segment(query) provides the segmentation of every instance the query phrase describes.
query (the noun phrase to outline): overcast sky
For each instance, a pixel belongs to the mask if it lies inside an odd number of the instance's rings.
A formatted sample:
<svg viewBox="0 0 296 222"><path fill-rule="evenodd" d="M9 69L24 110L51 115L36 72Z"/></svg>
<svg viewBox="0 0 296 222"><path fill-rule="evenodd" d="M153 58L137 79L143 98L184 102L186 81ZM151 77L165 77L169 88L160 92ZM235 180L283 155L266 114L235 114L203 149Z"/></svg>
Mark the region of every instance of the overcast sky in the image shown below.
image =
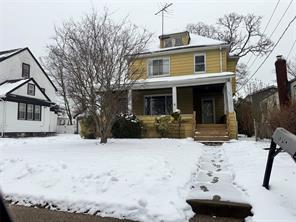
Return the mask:
<svg viewBox="0 0 296 222"><path fill-rule="evenodd" d="M35 56L38 58L46 55L46 47L54 33L54 25L58 26L65 20L69 18L79 19L84 14L90 11L92 7L101 12L105 6L113 12L113 19L118 20L127 15L129 15L130 20L137 25L145 28L154 33L156 37L161 34L161 17L153 15L160 9L161 1L127 1L111 0L107 1L93 0L21 0L17 1L13 0L0 0L0 51L10 49L24 47L29 47ZM170 13L165 19L165 32L184 30L188 23L196 23L201 21L205 23L214 23L218 17L230 12L235 12L244 14L251 13L258 15L263 16L263 27L265 26L278 0L220 0L214 1L196 0L194 1L166 1L173 4L170 9ZM295 22L259 72L256 74L256 78L268 83L272 83L275 79L274 66L275 58L277 54L287 55L292 45L296 38L296 22ZM277 40L289 22L296 14L296 0L294 0L281 24L272 38L273 42ZM289 4L290 0L281 0L271 23L266 32L268 36L271 33L277 22ZM289 58L296 58L296 44L293 50ZM251 73L256 69L262 60L261 58L251 69ZM248 61L247 57L241 61Z"/></svg>

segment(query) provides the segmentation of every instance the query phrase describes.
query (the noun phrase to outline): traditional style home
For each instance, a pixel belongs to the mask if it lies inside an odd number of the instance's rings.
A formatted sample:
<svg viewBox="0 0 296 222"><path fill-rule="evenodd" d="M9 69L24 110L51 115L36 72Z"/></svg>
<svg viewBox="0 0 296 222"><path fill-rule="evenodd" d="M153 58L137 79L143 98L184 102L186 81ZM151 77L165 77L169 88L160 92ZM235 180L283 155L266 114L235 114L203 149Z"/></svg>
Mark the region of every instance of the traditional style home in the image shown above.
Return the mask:
<svg viewBox="0 0 296 222"><path fill-rule="evenodd" d="M137 115L143 122L147 137L158 137L157 132L155 130L155 117L161 115L168 115L175 111L180 110L183 122L178 130L179 137L189 137L193 136L198 140L202 141L215 140L226 140L237 137L237 128L236 117L233 105L233 96L235 92L235 71L238 58L229 55L229 45L225 42L211 39L186 32L168 34L159 36L159 42L151 48L137 56L137 60L133 64L139 71L140 78L136 80L132 88L128 93L128 107L129 111Z"/></svg>
<svg viewBox="0 0 296 222"><path fill-rule="evenodd" d="M0 132L2 136L23 136L46 135L51 134L56 132L57 118L55 111L55 105L54 101L57 89L32 53L28 48L22 48L5 51L1 51L0 54Z"/></svg>

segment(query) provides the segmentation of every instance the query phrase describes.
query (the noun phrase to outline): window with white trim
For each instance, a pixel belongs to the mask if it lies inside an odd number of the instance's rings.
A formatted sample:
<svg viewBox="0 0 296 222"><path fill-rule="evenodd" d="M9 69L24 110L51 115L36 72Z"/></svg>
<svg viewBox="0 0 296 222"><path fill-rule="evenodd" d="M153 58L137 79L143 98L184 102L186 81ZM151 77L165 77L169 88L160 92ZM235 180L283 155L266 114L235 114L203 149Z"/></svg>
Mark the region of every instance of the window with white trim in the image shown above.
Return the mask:
<svg viewBox="0 0 296 222"><path fill-rule="evenodd" d="M156 96L145 96L144 106L145 108L144 113L145 111L145 115L170 115L172 112L172 96L170 95L158 95Z"/></svg>
<svg viewBox="0 0 296 222"><path fill-rule="evenodd" d="M195 68L194 68L196 73L203 72L205 72L205 55L203 54L197 54L196 56L195 54L194 60L195 64Z"/></svg>
<svg viewBox="0 0 296 222"><path fill-rule="evenodd" d="M33 120L34 118L34 105L32 104L27 104L27 120Z"/></svg>
<svg viewBox="0 0 296 222"><path fill-rule="evenodd" d="M35 96L35 85L30 83L28 83L27 88L27 94L30 95Z"/></svg>
<svg viewBox="0 0 296 222"><path fill-rule="evenodd" d="M18 103L18 115L17 119L20 120L29 120L33 121L33 120L37 121L41 121L41 116L42 106L40 105L29 104L23 103Z"/></svg>
<svg viewBox="0 0 296 222"><path fill-rule="evenodd" d="M158 59L153 59L149 60L148 69L148 75L151 77L156 76L169 75L170 69L170 62L169 58L160 58Z"/></svg>
<svg viewBox="0 0 296 222"><path fill-rule="evenodd" d="M41 121L41 106L39 105L35 105L34 108L34 120L39 121Z"/></svg>
<svg viewBox="0 0 296 222"><path fill-rule="evenodd" d="M26 104L24 103L19 103L18 106L18 119L21 120L25 120L26 118Z"/></svg>

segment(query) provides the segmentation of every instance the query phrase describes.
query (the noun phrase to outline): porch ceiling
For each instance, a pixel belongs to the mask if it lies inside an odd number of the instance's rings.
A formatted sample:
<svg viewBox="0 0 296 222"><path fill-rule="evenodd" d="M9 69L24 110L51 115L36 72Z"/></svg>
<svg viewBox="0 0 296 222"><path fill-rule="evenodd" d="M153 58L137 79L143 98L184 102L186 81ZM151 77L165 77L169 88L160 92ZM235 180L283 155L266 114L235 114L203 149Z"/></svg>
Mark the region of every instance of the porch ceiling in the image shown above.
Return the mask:
<svg viewBox="0 0 296 222"><path fill-rule="evenodd" d="M174 76L158 77L150 78L143 80L137 80L133 86L133 89L152 89L161 88L180 87L191 86L206 85L211 84L224 83L228 81L233 77L236 75L232 72L222 72L218 73L214 73L196 74L190 75Z"/></svg>

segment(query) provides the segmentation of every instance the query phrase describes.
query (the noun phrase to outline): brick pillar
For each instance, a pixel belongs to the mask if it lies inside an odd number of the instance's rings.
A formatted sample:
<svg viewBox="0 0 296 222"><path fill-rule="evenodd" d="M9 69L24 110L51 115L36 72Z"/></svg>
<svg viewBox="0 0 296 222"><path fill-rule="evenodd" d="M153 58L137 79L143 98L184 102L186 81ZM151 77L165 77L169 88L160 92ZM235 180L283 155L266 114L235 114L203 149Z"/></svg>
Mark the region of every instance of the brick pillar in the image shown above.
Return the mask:
<svg viewBox="0 0 296 222"><path fill-rule="evenodd" d="M287 73L286 60L281 57L283 56L277 56L277 60L275 63L276 71L277 83L278 87L278 91L280 106L281 110L282 108L289 104L289 95L288 84Z"/></svg>

